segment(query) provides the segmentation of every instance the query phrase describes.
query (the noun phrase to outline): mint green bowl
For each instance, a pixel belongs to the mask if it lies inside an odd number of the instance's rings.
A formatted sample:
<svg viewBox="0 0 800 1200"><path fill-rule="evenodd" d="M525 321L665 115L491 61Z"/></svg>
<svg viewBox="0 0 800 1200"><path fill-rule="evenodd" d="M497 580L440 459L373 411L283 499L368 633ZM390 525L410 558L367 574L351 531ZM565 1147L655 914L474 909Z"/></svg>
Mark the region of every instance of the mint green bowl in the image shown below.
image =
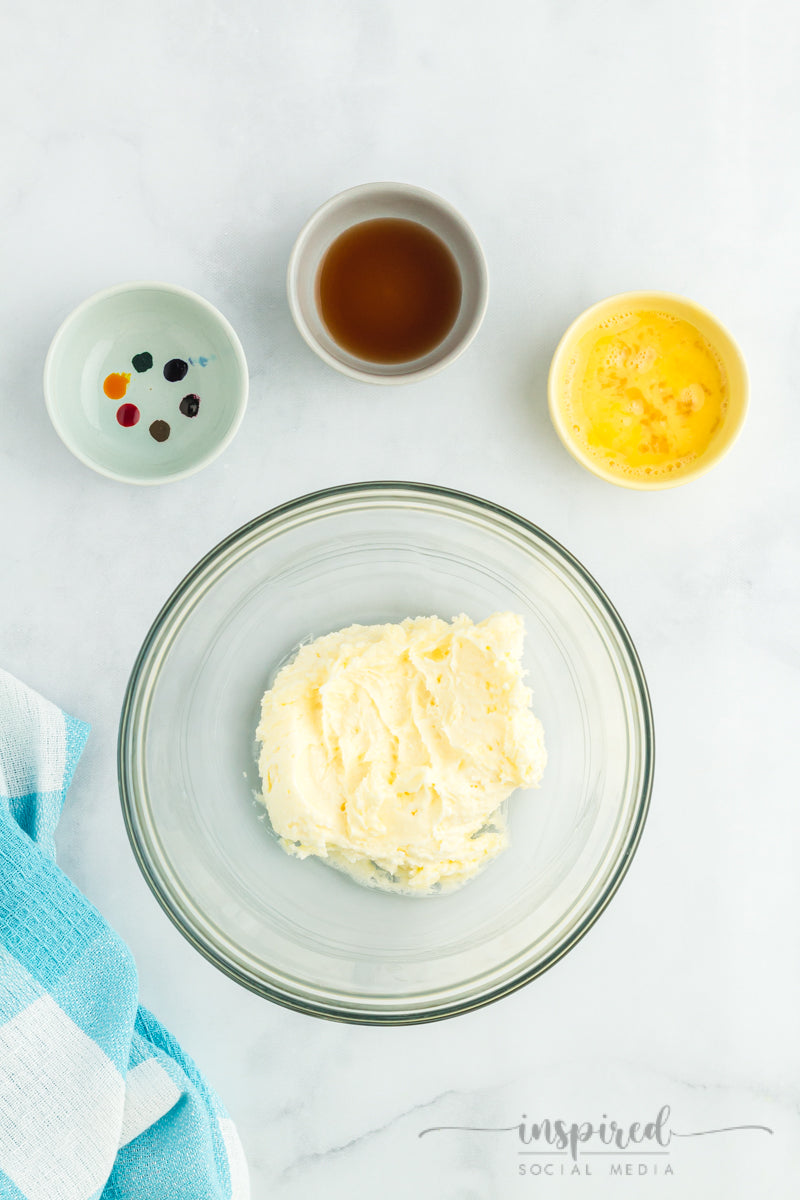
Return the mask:
<svg viewBox="0 0 800 1200"><path fill-rule="evenodd" d="M105 476L129 483L150 484L180 480L210 463L232 440L242 420L247 401L248 377L245 355L233 327L211 304L190 291L164 283L138 282L115 286L91 296L72 312L57 331L47 355L44 370L44 395L49 416L63 443L85 464Z"/></svg>

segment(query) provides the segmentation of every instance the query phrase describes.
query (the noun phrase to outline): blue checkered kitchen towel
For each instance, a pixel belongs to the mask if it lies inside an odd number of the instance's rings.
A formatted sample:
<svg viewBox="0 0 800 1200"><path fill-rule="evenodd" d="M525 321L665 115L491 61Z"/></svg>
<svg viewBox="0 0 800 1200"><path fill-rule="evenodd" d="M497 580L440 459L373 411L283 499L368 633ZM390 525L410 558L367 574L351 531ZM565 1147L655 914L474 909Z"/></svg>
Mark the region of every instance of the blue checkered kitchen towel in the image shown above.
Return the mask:
<svg viewBox="0 0 800 1200"><path fill-rule="evenodd" d="M128 948L54 863L54 832L88 729L0 669L0 1200L245 1200L249 1195L247 1170L235 1127L191 1060L149 1012L139 1006L136 969Z"/></svg>

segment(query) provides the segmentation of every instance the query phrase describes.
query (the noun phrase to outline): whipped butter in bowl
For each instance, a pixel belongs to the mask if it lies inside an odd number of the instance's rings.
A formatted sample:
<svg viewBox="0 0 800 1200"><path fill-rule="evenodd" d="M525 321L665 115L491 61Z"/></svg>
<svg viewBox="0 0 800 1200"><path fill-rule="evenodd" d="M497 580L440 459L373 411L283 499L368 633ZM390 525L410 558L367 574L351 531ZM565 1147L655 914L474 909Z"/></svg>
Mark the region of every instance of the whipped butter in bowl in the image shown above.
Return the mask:
<svg viewBox="0 0 800 1200"><path fill-rule="evenodd" d="M632 642L611 603L581 564L540 528L488 501L422 484L379 482L348 485L301 497L256 518L220 543L179 584L149 631L131 678L120 724L120 779L125 819L138 862L164 909L191 943L231 977L260 995L303 1012L361 1023L402 1024L451 1016L498 999L551 967L585 934L607 905L630 864L646 818L653 770L653 731L646 685Z"/></svg>
<svg viewBox="0 0 800 1200"><path fill-rule="evenodd" d="M472 878L507 846L507 821L501 806L515 788L539 786L546 760L542 726L531 710L531 691L522 681L523 619L514 613L498 613L474 625L464 614L449 623L436 617L407 619L397 624L351 626L304 645L263 697L258 732L262 798L284 850L300 859L315 855L365 884L418 895L457 887Z"/></svg>

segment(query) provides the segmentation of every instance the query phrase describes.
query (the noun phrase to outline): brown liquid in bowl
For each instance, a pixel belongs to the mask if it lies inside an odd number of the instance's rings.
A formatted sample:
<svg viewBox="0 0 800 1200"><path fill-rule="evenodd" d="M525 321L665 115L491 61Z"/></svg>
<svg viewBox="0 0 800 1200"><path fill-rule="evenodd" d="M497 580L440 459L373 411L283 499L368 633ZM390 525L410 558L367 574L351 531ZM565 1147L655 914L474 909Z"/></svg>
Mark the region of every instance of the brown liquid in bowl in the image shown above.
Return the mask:
<svg viewBox="0 0 800 1200"><path fill-rule="evenodd" d="M460 274L453 253L435 233L417 222L398 218L380 218L362 222L344 231L331 245L322 260L317 279L317 296L321 316L332 338L345 350L359 358L382 365L419 359L440 344L452 328L458 315L462 291Z"/></svg>

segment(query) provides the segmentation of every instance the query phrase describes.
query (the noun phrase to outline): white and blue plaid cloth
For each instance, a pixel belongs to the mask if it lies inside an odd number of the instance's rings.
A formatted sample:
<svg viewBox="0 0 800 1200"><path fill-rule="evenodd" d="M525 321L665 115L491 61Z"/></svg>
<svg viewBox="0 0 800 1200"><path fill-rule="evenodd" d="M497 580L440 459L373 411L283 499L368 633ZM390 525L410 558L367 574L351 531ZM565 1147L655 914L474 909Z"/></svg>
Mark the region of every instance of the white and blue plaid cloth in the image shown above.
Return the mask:
<svg viewBox="0 0 800 1200"><path fill-rule="evenodd" d="M192 1061L150 1013L138 1005L137 971L128 948L55 864L54 831L89 729L0 670L0 1200L245 1200L249 1195L248 1173L235 1127Z"/></svg>

